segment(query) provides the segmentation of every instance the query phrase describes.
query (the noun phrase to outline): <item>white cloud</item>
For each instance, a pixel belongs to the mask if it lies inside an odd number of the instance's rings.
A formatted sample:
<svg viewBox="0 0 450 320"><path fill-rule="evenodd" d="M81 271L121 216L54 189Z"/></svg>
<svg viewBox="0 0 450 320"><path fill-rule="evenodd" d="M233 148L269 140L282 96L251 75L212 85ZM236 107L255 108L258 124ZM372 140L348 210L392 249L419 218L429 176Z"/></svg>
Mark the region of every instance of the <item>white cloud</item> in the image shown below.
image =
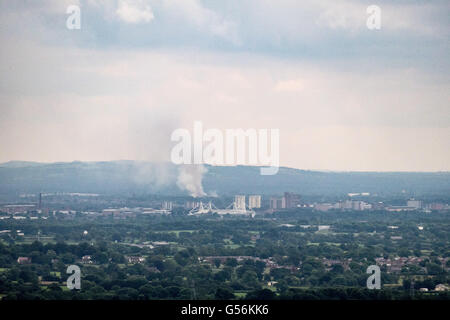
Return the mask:
<svg viewBox="0 0 450 320"><path fill-rule="evenodd" d="M433 3L407 3L383 2L378 4L381 10L381 29L385 29L389 31L408 31L428 35L435 35L438 27L432 17L437 15L443 7L433 5ZM332 29L339 29L348 30L353 32L357 31L366 30L366 22L369 15L366 11L368 4L353 0L344 0L340 1L330 0L321 0L314 3L320 8L320 13L316 21L319 26L323 26Z"/></svg>
<svg viewBox="0 0 450 320"><path fill-rule="evenodd" d="M118 6L118 10L117 8L116 13L119 19L127 23L137 24L138 23L148 23L154 19L154 15L152 10L150 6L146 1L140 0L120 0Z"/></svg>
<svg viewBox="0 0 450 320"><path fill-rule="evenodd" d="M235 44L239 44L240 40L237 31L237 27L235 23L219 14L217 12L203 6L199 0L165 0L163 3L163 7L168 14L173 16L176 20L185 22L193 26L204 33L220 37L229 41Z"/></svg>

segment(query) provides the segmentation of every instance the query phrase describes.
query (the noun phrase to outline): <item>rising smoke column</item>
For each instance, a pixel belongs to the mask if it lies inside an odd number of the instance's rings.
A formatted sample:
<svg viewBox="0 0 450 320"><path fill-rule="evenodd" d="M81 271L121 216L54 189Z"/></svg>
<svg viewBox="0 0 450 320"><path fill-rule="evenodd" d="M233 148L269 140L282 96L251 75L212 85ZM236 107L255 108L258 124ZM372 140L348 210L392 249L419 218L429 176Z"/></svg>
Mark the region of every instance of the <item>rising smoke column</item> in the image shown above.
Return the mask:
<svg viewBox="0 0 450 320"><path fill-rule="evenodd" d="M177 186L182 190L187 190L192 197L202 197L207 195L203 190L202 184L203 174L207 172L207 169L202 165L181 165L179 168L179 172L177 180Z"/></svg>

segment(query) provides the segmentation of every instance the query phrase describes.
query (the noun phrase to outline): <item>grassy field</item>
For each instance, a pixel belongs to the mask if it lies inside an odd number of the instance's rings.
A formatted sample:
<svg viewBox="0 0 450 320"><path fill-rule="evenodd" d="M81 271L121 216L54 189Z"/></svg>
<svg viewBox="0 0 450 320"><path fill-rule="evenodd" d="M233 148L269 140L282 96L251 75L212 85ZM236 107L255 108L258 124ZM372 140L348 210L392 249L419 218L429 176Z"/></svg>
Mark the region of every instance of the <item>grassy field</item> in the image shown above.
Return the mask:
<svg viewBox="0 0 450 320"><path fill-rule="evenodd" d="M170 230L166 231L153 231L156 233L165 233L174 234L178 237L180 236L178 235L182 232L192 233L197 231L199 230Z"/></svg>
<svg viewBox="0 0 450 320"><path fill-rule="evenodd" d="M35 241L37 241L37 240L36 236L26 236L21 240L16 240L15 243L18 244L31 244ZM56 243L56 241L54 239L54 237L48 236L41 236L39 240L44 244L52 243Z"/></svg>
<svg viewBox="0 0 450 320"><path fill-rule="evenodd" d="M246 296L247 292L248 291L245 291L241 292L234 292L235 296L238 298L244 298Z"/></svg>
<svg viewBox="0 0 450 320"><path fill-rule="evenodd" d="M51 271L50 274L59 278L61 277L61 272L58 271L54 272L56 271Z"/></svg>

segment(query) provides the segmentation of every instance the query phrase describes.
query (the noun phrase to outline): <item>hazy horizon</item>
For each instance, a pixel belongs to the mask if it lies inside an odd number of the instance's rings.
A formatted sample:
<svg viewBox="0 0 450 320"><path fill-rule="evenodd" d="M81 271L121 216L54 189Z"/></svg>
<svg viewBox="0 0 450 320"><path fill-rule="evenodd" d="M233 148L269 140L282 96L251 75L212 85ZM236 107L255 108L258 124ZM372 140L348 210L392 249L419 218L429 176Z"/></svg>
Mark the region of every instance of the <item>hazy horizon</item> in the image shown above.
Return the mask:
<svg viewBox="0 0 450 320"><path fill-rule="evenodd" d="M276 5L251 0L222 2L193 0L136 0L120 1L72 0L44 0L38 3L22 1L0 3L0 129L0 163L15 159L43 162L130 159L168 162L171 148L170 134L177 128L192 129L194 121L202 121L205 128L280 129L280 166L310 170L391 172L396 171L436 172L450 170L450 46L449 3L445 1L426 2L422 1L396 2L381 0L376 3L381 9L381 30L369 30L366 25L368 1L346 0L338 3L330 0L296 2L287 0L277 1ZM78 31L66 28L68 5L79 5L81 12L81 27Z"/></svg>
<svg viewBox="0 0 450 320"><path fill-rule="evenodd" d="M170 161L158 161L144 160L122 159L117 159L115 160L87 160L57 161L52 161L48 162L44 161L13 160L9 160L4 162L0 162L0 166L11 163L31 163L48 165L60 163L89 163L112 162L131 162L154 163L167 163L172 164ZM367 170L363 171L359 170L337 170L306 168L298 168L287 166L280 166L280 168L284 168L291 169L307 171L328 172L343 173L349 172L362 173L366 172L369 173L431 173L446 173L450 172L450 170L424 171L405 171L407 170L388 171L378 170L380 171L371 170ZM223 165L201 164L205 166L220 167L234 167L238 166L251 167L260 167L263 165L250 165L246 164L230 165ZM174 166L183 166L179 165L173 164Z"/></svg>

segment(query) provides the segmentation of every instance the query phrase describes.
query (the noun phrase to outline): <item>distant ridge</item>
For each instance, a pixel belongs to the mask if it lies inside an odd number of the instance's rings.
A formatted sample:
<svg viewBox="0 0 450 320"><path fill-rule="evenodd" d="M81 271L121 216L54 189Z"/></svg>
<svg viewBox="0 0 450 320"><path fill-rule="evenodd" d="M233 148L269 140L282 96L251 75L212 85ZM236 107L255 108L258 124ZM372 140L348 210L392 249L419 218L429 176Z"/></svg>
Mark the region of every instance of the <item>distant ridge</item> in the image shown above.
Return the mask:
<svg viewBox="0 0 450 320"><path fill-rule="evenodd" d="M206 192L221 195L229 195L241 193L248 194L252 193L267 195L280 194L285 191L289 191L313 195L340 195L352 192L366 192L382 194L400 193L404 190L411 194L450 194L450 172L350 172L312 171L281 167L277 175L269 176L260 176L258 166L207 166L208 171L203 175L203 187ZM21 161L11 161L0 164L0 194L12 194L46 192L81 192L107 194L157 193L171 195L181 195L186 193L177 187L178 167L171 163L156 163L127 160L119 161L87 162L72 162L45 163Z"/></svg>
<svg viewBox="0 0 450 320"><path fill-rule="evenodd" d="M35 162L27 161L18 161L12 160L14 161L9 161L4 163L0 163L0 167L15 168L28 167L33 166L37 166L44 165L44 163Z"/></svg>

